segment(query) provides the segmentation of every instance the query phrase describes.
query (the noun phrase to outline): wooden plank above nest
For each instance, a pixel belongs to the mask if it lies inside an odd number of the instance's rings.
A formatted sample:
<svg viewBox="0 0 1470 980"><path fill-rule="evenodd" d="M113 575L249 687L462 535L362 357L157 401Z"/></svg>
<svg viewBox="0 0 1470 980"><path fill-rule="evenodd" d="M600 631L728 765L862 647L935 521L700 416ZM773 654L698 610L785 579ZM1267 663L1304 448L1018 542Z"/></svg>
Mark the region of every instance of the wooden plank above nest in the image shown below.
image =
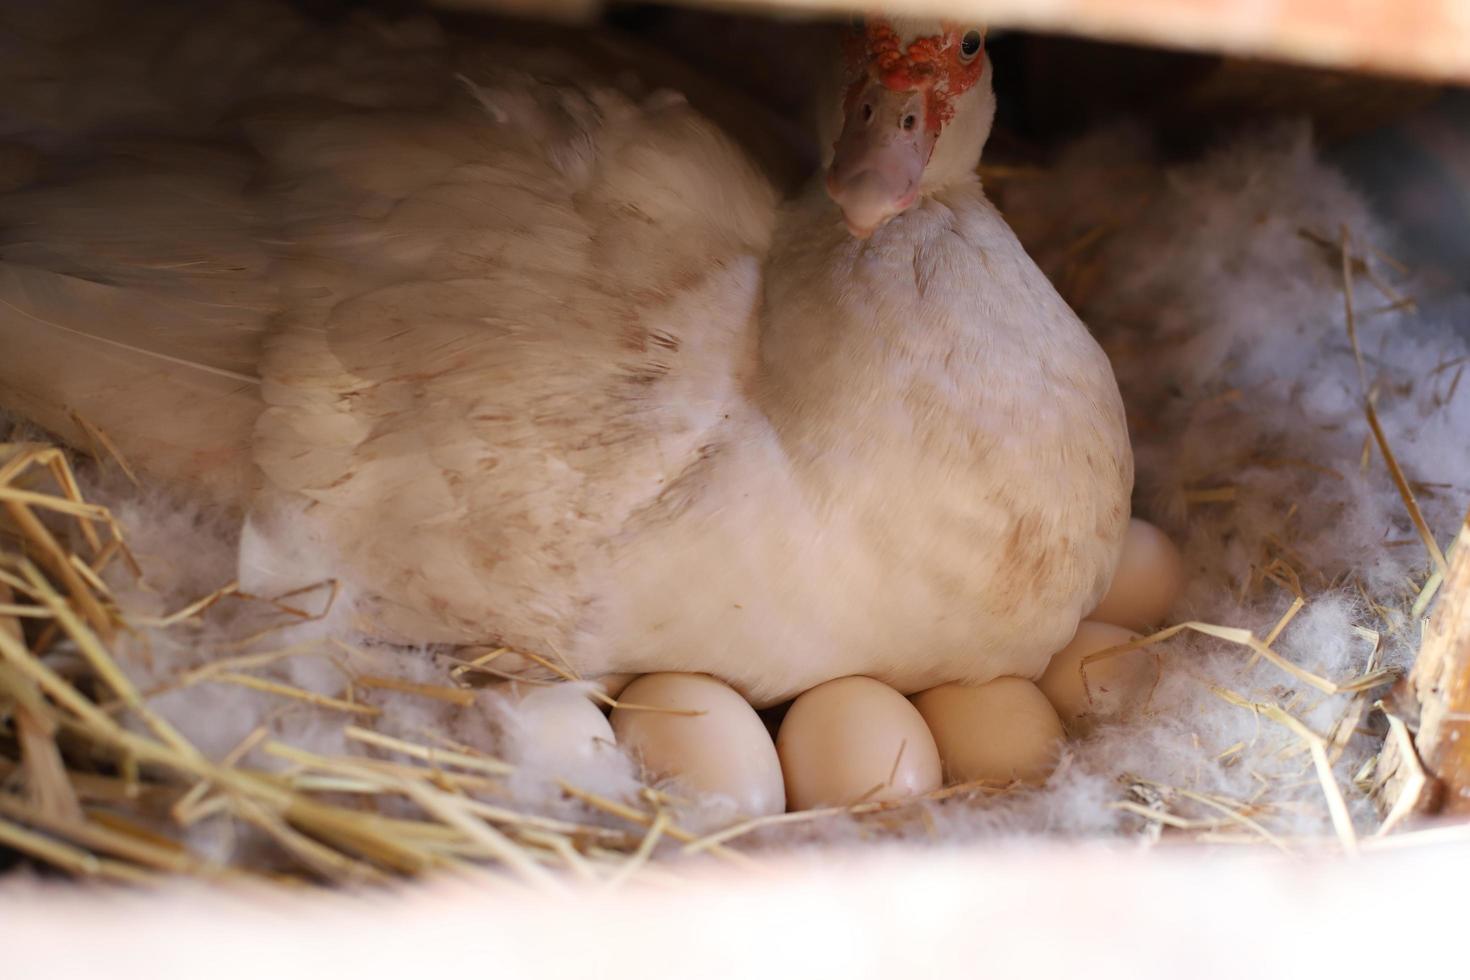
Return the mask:
<svg viewBox="0 0 1470 980"><path fill-rule="evenodd" d="M804 15L842 14L873 5L889 12L981 20L995 28L1012 28L1075 34L1094 38L1297 61L1328 67L1379 72L1470 84L1470 4L1463 0L1100 0L885 0L874 5L833 0L682 0L688 6L735 8ZM462 9L481 9L576 17L590 14L601 6L596 0L430 0L439 7Z"/></svg>

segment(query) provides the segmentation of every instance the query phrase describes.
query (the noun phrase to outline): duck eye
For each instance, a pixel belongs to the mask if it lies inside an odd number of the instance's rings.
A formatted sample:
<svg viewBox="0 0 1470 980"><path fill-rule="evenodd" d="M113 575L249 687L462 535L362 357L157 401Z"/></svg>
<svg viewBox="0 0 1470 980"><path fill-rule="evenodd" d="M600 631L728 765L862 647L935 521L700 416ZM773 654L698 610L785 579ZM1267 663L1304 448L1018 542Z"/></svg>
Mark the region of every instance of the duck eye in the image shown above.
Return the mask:
<svg viewBox="0 0 1470 980"><path fill-rule="evenodd" d="M960 43L960 51L962 60L967 61L971 60L977 55L981 48L983 40L983 34L977 30L972 30L965 34Z"/></svg>

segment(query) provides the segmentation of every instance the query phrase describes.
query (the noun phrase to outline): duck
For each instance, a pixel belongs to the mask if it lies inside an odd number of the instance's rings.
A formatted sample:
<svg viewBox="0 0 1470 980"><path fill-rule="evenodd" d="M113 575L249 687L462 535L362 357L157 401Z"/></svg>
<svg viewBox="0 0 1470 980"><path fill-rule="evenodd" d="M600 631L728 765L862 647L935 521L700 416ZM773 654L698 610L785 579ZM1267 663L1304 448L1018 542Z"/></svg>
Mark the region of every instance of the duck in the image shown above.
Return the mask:
<svg viewBox="0 0 1470 980"><path fill-rule="evenodd" d="M84 419L144 473L238 512L240 582L261 595L338 580L364 634L388 644L518 650L585 676L672 671L712 674L759 706L776 704L833 678L865 674L908 694L945 683L1039 676L1107 589L1128 523L1133 471L1123 407L1108 358L1017 241L976 175L996 108L981 26L875 15L843 32L819 115L820 172L791 194L704 101L635 78L649 61L589 51L570 31L543 44L376 33L331 47L328 27L281 47L312 62L293 74L289 60L239 71L239 96L187 130L167 111L144 116L157 132L120 139L88 129L92 156L0 195L0 406L85 446ZM369 98L351 83L372 43L378 61L414 78ZM29 142L48 161L76 135Z"/></svg>

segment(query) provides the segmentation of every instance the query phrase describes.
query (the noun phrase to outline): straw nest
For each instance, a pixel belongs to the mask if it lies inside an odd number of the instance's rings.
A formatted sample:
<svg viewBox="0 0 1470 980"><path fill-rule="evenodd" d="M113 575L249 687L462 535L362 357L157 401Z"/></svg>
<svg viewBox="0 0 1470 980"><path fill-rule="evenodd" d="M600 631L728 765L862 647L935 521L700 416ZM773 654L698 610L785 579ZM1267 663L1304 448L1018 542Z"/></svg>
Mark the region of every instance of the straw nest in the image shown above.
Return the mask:
<svg viewBox="0 0 1470 980"><path fill-rule="evenodd" d="M696 857L758 868L762 847L834 839L935 836L935 816L1024 789L966 784L903 803L873 803L745 821L713 828L684 819L684 800L652 786L615 798L563 781L557 787L559 810L515 793L513 763L439 732L390 723L394 705L421 699L454 709L474 703L478 688L503 677L497 651L453 661L430 681L379 671L374 651L357 648L334 630L300 631L331 614L338 589L332 581L286 596L256 597L227 581L170 611L140 613L120 593L149 587L114 513L85 499L68 453L43 441L0 442L0 846L72 875L134 883L177 874L220 881L379 883L426 873L485 872L550 888L575 879L615 883L669 872L664 857ZM1174 836L1203 841L1256 843L1291 853L1328 845L1346 852L1440 838L1444 832L1385 836L1406 822L1414 792L1365 840L1335 769L1350 739L1367 731L1394 744L1400 758L1416 759L1408 727L1381 700L1400 672L1379 658L1381 636L1359 626L1371 653L1357 675L1332 679L1310 672L1275 650L1274 643L1311 600L1293 561L1282 557L1261 567L1261 578L1295 596L1280 620L1264 629L1188 621L1084 660L1082 669L1101 658L1169 653L1171 639L1185 633L1210 637L1278 670L1288 691L1278 703L1215 686L1213 694L1285 735L1278 753L1303 759L1302 775L1316 782L1336 840L1294 839L1272 825L1283 809L1268 783L1250 800L1160 783L1143 774L1120 773L1115 809L1131 815L1133 830L1148 841ZM217 685L250 690L333 729L343 753L325 754L261 725L225 753L208 753L185 737L151 702ZM1358 365L1364 423L1429 558L1429 576L1403 597L1401 621L1421 623L1448 567L1380 423L1357 335L1354 276L1378 277L1347 237L1304 232L1341 269L1346 335ZM193 665L142 687L127 666L161 636L199 645L209 635ZM271 668L300 656L326 658L340 671L340 690L330 695L290 683ZM133 476L99 427L77 419L94 444L88 465ZM1319 732L1300 720L1312 695L1344 698L1335 725ZM193 831L212 822L256 843L222 853ZM1346 789L1362 798L1377 781L1371 760ZM1083 279L1088 246L1105 228L1073 249ZM574 680L564 669L544 660L538 666ZM1227 486L1209 501L1229 501ZM1389 300L1408 303L1384 284ZM1236 744L1215 760L1244 751Z"/></svg>
<svg viewBox="0 0 1470 980"><path fill-rule="evenodd" d="M587 820L560 819L519 805L505 783L515 767L483 751L428 734L418 742L377 731L384 710L362 700L366 689L383 688L457 705L473 699L477 673L471 661L448 671L441 686L380 677L353 668L352 647L333 637L280 647L271 638L327 612L335 592L332 582L294 596L258 598L229 583L164 616L130 614L107 581L143 575L112 512L84 499L66 453L51 444L0 443L0 500L5 516L0 544L0 844L72 875L135 883L175 874L221 881L372 883L422 873L484 870L551 887L564 877L616 882L654 873L652 855L703 855L751 867L753 859L736 846L776 827L858 817L870 837L929 829L933 805L973 805L1010 787L959 785L908 803L871 803L741 822L700 834L679 825L677 799L650 787L630 799L610 799L563 782L561 792L586 812ZM1354 694L1340 724L1324 736L1306 728L1285 705L1258 703L1224 689L1218 696L1281 726L1296 738L1290 751L1308 753L1343 849L1361 847L1332 766L1395 671L1371 665L1363 675L1337 682L1302 670L1273 651L1272 642L1305 604L1301 598L1263 638L1248 630L1190 621L1087 659L1126 656L1190 630L1228 641L1324 694ZM258 729L222 758L212 760L148 705L165 687L179 693L204 684L243 686L315 712L339 729L356 754L326 757ZM1156 839L1165 831L1210 840L1251 840L1289 851L1299 847L1269 830L1270 800L1240 801L1125 776L1116 807L1137 815L1141 833ZM233 638L233 649L150 690L140 690L118 662L119 640L149 631L187 631L230 603L256 607L248 634ZM328 644L347 676L339 696L327 696L272 679L265 668L284 659L308 654L313 643ZM222 860L191 842L189 829L205 820L227 821L271 844ZM1392 736L1408 738L1402 721L1389 714ZM246 764L258 756L278 763L270 768ZM1405 816L1393 813L1383 831Z"/></svg>
<svg viewBox="0 0 1470 980"><path fill-rule="evenodd" d="M923 803L1007 791L1008 787L955 786L914 801L873 803L746 821L698 834L678 823L679 798L648 786L630 798L614 800L563 781L561 797L579 806L585 821L554 818L518 801L507 782L516 767L496 756L430 732L418 742L378 732L385 710L363 699L373 689L468 707L483 676L496 676L497 650L455 665L438 685L367 673L372 656L333 636L283 644L273 641L329 613L337 590L332 582L286 596L260 598L230 582L163 616L131 613L107 581L143 582L143 572L110 509L84 499L67 453L45 442L0 442L0 801L0 844L47 866L79 876L136 884L175 874L220 881L382 883L401 876L479 870L550 886L564 876L613 883L653 872L646 865L655 851L753 865L731 842L768 826L833 818L876 818L879 831L908 823ZM203 685L232 685L271 696L336 728L357 753L328 757L279 738L262 725L218 760L211 759L148 703L162 694L184 694ZM211 644L209 660L144 691L120 664L120 646L139 656L138 640L178 632L186 644L205 620L231 603L251 607L227 642ZM271 677L269 668L287 658L328 655L344 669L343 691L330 697ZM188 832L206 820L224 821L271 844L215 860ZM78 420L110 461L128 470L99 429Z"/></svg>

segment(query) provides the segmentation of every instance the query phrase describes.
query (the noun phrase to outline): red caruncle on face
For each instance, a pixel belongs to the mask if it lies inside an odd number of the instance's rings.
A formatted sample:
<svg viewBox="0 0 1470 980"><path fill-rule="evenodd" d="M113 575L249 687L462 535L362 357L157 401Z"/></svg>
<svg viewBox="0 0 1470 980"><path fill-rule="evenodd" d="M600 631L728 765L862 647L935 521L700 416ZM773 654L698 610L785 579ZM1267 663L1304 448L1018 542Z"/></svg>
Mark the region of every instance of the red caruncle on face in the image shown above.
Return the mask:
<svg viewBox="0 0 1470 980"><path fill-rule="evenodd" d="M870 18L862 30L853 32L848 39L846 51L849 68L857 74L847 94L849 102L856 98L871 78L893 91L924 91L926 105L925 120L927 129L936 135L954 115L953 99L976 85L983 71L984 59L983 49L968 60L962 56L961 41L969 29L945 23L941 34L916 39L905 48L899 35L888 21L880 18Z"/></svg>

